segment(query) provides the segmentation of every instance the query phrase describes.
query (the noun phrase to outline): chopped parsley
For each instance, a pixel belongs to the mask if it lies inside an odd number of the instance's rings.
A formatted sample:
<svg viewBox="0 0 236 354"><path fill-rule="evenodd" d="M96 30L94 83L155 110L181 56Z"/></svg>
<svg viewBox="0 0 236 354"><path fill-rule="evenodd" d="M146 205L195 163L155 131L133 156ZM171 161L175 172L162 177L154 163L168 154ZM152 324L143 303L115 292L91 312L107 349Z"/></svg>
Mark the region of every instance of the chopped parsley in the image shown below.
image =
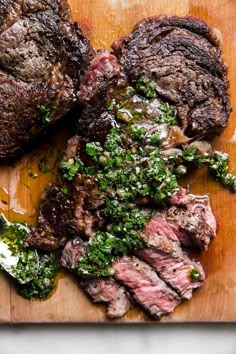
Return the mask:
<svg viewBox="0 0 236 354"><path fill-rule="evenodd" d="M68 161L64 161L59 164L59 169L61 172L64 179L68 181L72 181L75 177L78 172L82 170L83 166L83 162L77 157L74 159L69 159Z"/></svg>
<svg viewBox="0 0 236 354"><path fill-rule="evenodd" d="M118 238L107 232L97 232L96 237L90 239L86 251L86 255L80 259L79 263L74 265L74 271L79 274L83 276L108 276L113 274L113 269L112 271L111 265L118 257L123 255L127 253L135 248L141 249L146 248L146 243L140 233L135 233L129 234L124 238Z"/></svg>
<svg viewBox="0 0 236 354"><path fill-rule="evenodd" d="M137 92L143 95L148 98L153 98L157 97L156 90L156 84L155 82L150 80L145 76L141 76L136 82L136 86L135 87Z"/></svg>
<svg viewBox="0 0 236 354"><path fill-rule="evenodd" d="M236 193L236 176L231 173L229 169L228 162L228 156L227 154L216 151L211 156L209 163L209 168L216 178L218 180L222 183L222 185Z"/></svg>
<svg viewBox="0 0 236 354"><path fill-rule="evenodd" d="M59 270L59 265L57 261L56 256L52 253L44 253L40 251L37 251L37 269L34 276L32 280L24 284L18 283L17 285L17 289L20 295L30 300L43 299L48 297L55 287L55 279L57 274ZM27 267L27 263L22 263L23 268Z"/></svg>
<svg viewBox="0 0 236 354"><path fill-rule="evenodd" d="M155 123L159 124L164 123L168 124L169 125L176 125L178 124L177 115L177 108L176 110L175 106L171 105L168 103L164 103L160 105L160 109L162 113L160 116L154 118Z"/></svg>
<svg viewBox="0 0 236 354"><path fill-rule="evenodd" d="M68 195L69 193L69 192L68 188L64 187L61 187L59 190L60 193L64 195Z"/></svg>
<svg viewBox="0 0 236 354"><path fill-rule="evenodd" d="M190 162L194 164L198 167L207 166L214 177L225 187L229 189L233 192L236 192L236 177L230 170L228 165L229 159L227 154L218 151L210 152L211 151L201 154L197 151L197 148L193 146L189 146L183 150L182 156L183 164L190 163Z"/></svg>
<svg viewBox="0 0 236 354"><path fill-rule="evenodd" d="M53 104L49 107L48 108L43 105L39 105L38 108L38 110L41 114L41 120L43 125L49 125L50 123L55 110L56 110L56 106Z"/></svg>
<svg viewBox="0 0 236 354"><path fill-rule="evenodd" d="M54 169L48 166L49 161L47 157L45 156L41 158L38 164L38 169L41 173L46 174L48 173L55 174L54 170L52 170Z"/></svg>

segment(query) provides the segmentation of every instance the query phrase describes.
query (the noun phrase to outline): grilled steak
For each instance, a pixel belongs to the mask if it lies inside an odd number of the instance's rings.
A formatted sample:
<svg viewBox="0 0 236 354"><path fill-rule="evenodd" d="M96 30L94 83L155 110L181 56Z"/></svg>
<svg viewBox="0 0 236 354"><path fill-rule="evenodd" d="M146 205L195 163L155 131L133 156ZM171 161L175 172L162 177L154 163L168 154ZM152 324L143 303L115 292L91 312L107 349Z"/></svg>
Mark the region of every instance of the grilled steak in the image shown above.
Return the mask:
<svg viewBox="0 0 236 354"><path fill-rule="evenodd" d="M146 226L144 232L147 241L150 248L136 251L136 254L144 260L156 270L161 279L162 279L178 292L181 298L186 299L191 299L193 289L200 287L205 279L204 272L200 264L190 259L181 249L179 240L176 235L175 235L166 221L161 215L156 214ZM193 270L197 272L198 276L196 280L191 279L191 273Z"/></svg>
<svg viewBox="0 0 236 354"><path fill-rule="evenodd" d="M193 243L202 249L207 250L209 244L212 238L216 236L217 227L215 218L211 209L208 195L200 196L191 194L187 194L185 189L181 189L171 198L170 203L174 206L163 212L166 214L166 218L170 226L178 235L183 246L191 246Z"/></svg>
<svg viewBox="0 0 236 354"><path fill-rule="evenodd" d="M163 315L171 313L180 302L178 295L167 286L147 264L134 257L122 257L113 264L114 274L115 279L124 284L128 291L130 291L136 301L151 315L157 319ZM112 277L106 278L82 279L80 283L86 292L93 298L94 302L103 302L108 303L108 313L109 317L120 317L129 309L130 303L124 288L118 285ZM76 264L84 254L86 243L77 238L67 243L62 254L62 265L68 269L76 272Z"/></svg>
<svg viewBox="0 0 236 354"><path fill-rule="evenodd" d="M77 24L73 22L66 0L50 0L13 1L0 1L0 109L1 113L0 122L0 129L2 133L0 139L0 160L14 156L22 150L24 146L66 114L76 104L80 81L81 77L94 55L93 50Z"/></svg>
<svg viewBox="0 0 236 354"><path fill-rule="evenodd" d="M226 126L231 108L227 92L228 84L225 66L222 59L215 32L203 22L193 18L166 17L166 16L143 19L134 29L131 34L113 43L113 52L118 58L129 80L134 80L145 74L149 78L156 82L156 90L160 96L165 98L177 106L179 116L187 134L194 135L216 133Z"/></svg>
<svg viewBox="0 0 236 354"><path fill-rule="evenodd" d="M80 279L80 285L84 288L85 292L89 294L95 303L100 302L107 304L107 316L111 318L115 318L123 316L127 312L131 306L129 296L124 287L119 285L112 277L107 278ZM61 260L62 265L66 268L73 271L73 268L75 265L84 254L86 244L79 238L77 237L67 243L63 250Z"/></svg>
<svg viewBox="0 0 236 354"><path fill-rule="evenodd" d="M164 315L170 314L180 303L180 299L177 294L166 285L157 275L150 266L135 257L126 257L119 258L113 265L115 272L114 277L126 286L132 294L135 300L152 316L157 319Z"/></svg>

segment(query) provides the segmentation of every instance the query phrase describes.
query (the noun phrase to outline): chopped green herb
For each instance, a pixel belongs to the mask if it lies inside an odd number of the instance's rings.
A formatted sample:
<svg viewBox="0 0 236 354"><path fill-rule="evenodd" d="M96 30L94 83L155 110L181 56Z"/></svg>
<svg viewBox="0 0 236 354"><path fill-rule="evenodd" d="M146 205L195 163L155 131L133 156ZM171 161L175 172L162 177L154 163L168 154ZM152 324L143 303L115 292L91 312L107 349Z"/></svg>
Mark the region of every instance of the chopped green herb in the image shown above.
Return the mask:
<svg viewBox="0 0 236 354"><path fill-rule="evenodd" d="M220 181L224 186L230 189L234 192L236 192L236 176L229 172L228 161L228 156L227 154L216 151L211 156L209 164L209 168L211 172L215 175L216 179Z"/></svg>
<svg viewBox="0 0 236 354"><path fill-rule="evenodd" d="M55 255L52 253L48 253L31 248L24 248L24 242L30 233L29 227L24 223L15 222L13 223L8 222L3 215L0 215L0 220L1 230L0 239L1 249L5 250L0 259L0 266L13 277L15 278L20 294L32 300L46 298L55 286L55 277L59 267Z"/></svg>
<svg viewBox="0 0 236 354"><path fill-rule="evenodd" d="M60 188L59 192L64 195L68 195L69 192L68 189L69 188L63 187L61 188Z"/></svg>
<svg viewBox="0 0 236 354"><path fill-rule="evenodd" d="M183 164L187 162L188 163L194 163L198 168L204 166L208 166L209 170L222 185L234 192L236 192L236 176L230 172L228 164L228 155L217 151L211 153L210 151L203 154L199 153L196 147L189 146L183 150L182 156Z"/></svg>
<svg viewBox="0 0 236 354"><path fill-rule="evenodd" d="M43 105L40 105L39 104L38 109L41 114L42 124L46 125L50 124L53 114L56 109L55 105L53 104L48 108Z"/></svg>
<svg viewBox="0 0 236 354"><path fill-rule="evenodd" d="M155 117L154 120L157 124L165 123L169 125L177 125L178 123L177 116L177 112L176 108L168 103L162 103L164 104L160 105L160 109L162 112L162 113L159 117Z"/></svg>
<svg viewBox="0 0 236 354"><path fill-rule="evenodd" d="M160 135L159 133L155 133L151 135L150 139L150 143L153 145L160 145L161 139Z"/></svg>
<svg viewBox="0 0 236 354"><path fill-rule="evenodd" d="M45 156L41 158L38 165L38 169L41 173L45 174L48 173L55 174L54 170L52 168L48 167L48 163L49 161L47 157Z"/></svg>
<svg viewBox="0 0 236 354"><path fill-rule="evenodd" d="M116 108L116 102L114 98L113 100L112 100L108 103L106 107L107 109L107 110L111 111L114 110L115 106Z"/></svg>
<svg viewBox="0 0 236 354"><path fill-rule="evenodd" d="M99 143L87 143L86 146L86 152L88 156L93 157L97 156L97 155L103 151L103 150L100 145Z"/></svg>
<svg viewBox="0 0 236 354"><path fill-rule="evenodd" d="M72 159L68 161L64 161L60 163L59 168L60 172L61 171L63 178L69 181L72 181L78 172L82 171L83 167L83 162L77 157L74 159Z"/></svg>
<svg viewBox="0 0 236 354"><path fill-rule="evenodd" d="M141 94L148 98L153 98L157 97L156 90L156 83L153 81L149 80L146 76L141 76L136 82L136 91Z"/></svg>
<svg viewBox="0 0 236 354"><path fill-rule="evenodd" d="M136 124L134 124L130 126L130 133L132 138L137 141L142 141L145 135L146 131L146 129Z"/></svg>
<svg viewBox="0 0 236 354"><path fill-rule="evenodd" d="M33 279L25 284L18 283L17 286L18 292L24 297L30 300L43 299L47 298L52 291L55 287L55 278L59 270L59 265L55 255L51 253L46 254L37 250L38 257L37 262L37 271ZM23 269L25 268L25 264L23 264Z"/></svg>
<svg viewBox="0 0 236 354"><path fill-rule="evenodd" d="M80 259L79 263L74 266L74 271L79 274L86 277L91 276L108 276L114 274L111 266L117 257L127 254L131 249L137 248L141 249L146 247L146 244L141 234L136 233L131 236L124 238L118 238L107 232L98 232L95 237L89 240L88 246L86 250L86 255Z"/></svg>

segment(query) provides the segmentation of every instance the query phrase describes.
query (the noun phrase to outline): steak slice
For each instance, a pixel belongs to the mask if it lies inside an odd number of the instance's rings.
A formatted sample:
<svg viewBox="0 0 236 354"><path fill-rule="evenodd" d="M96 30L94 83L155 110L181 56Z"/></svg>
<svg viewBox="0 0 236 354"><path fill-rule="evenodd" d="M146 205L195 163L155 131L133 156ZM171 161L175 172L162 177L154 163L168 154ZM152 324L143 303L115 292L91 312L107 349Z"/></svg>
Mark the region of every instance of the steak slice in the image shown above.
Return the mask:
<svg viewBox="0 0 236 354"><path fill-rule="evenodd" d="M217 226L215 218L210 205L209 197L206 195L198 195L188 194L186 190L182 188L171 198L170 203L174 206L164 211L167 222L172 229L178 236L183 246L191 246L194 245L206 251L211 240L216 236Z"/></svg>
<svg viewBox="0 0 236 354"><path fill-rule="evenodd" d="M145 238L150 247L143 250L137 250L136 254L144 260L157 271L158 275L168 284L184 299L190 299L192 296L193 289L200 287L203 283L205 279L205 275L201 265L198 263L190 259L187 254L182 251L178 237L174 233L171 228L161 214L156 214L145 227L144 232ZM198 274L196 279L192 279L191 276L193 270Z"/></svg>
<svg viewBox="0 0 236 354"><path fill-rule="evenodd" d="M147 264L133 256L131 257L126 256L117 260L113 265L115 271L114 278L125 285L131 293L134 299L154 318L159 319L163 315L167 315L174 311L175 308L179 305L181 301L178 295L160 279L153 269Z"/></svg>
<svg viewBox="0 0 236 354"><path fill-rule="evenodd" d="M117 318L122 316L130 309L131 305L130 301L129 296L124 287L119 285L111 276L107 278L79 279L79 283L85 291L92 298L94 302L101 302L107 304L107 316L111 318ZM86 245L81 239L77 237L67 243L63 250L61 260L62 265L69 270L73 271L73 267L79 260L83 256Z"/></svg>
<svg viewBox="0 0 236 354"><path fill-rule="evenodd" d="M0 22L0 109L1 113L0 122L0 129L2 133L0 139L0 161L14 156L21 152L25 145L34 139L66 114L77 103L80 82L81 78L94 55L94 51L85 37L77 23L73 22L67 2L63 0L38 0L24 1L0 1L0 8L1 17Z"/></svg>
<svg viewBox="0 0 236 354"><path fill-rule="evenodd" d="M130 309L131 305L129 297L125 288L121 286L112 278L95 278L93 279L81 280L80 284L85 291L89 294L95 303L103 303L107 304L107 311L106 315L110 318L118 318L123 316Z"/></svg>
<svg viewBox="0 0 236 354"><path fill-rule="evenodd" d="M185 18L163 16L144 19L136 25L130 35L115 42L112 47L114 55L118 57L128 79L133 82L143 75L156 82L156 93L176 105L181 123L187 134L191 136L217 133L226 126L231 107L227 91L228 85L225 67L215 32L202 21L189 17Z"/></svg>

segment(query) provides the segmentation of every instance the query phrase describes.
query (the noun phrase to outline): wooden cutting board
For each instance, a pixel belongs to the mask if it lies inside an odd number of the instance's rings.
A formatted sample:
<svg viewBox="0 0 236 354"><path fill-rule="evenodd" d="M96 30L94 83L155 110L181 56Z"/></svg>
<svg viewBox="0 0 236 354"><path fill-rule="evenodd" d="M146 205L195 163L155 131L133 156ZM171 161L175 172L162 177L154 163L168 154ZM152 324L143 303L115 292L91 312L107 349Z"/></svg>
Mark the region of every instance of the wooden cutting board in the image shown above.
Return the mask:
<svg viewBox="0 0 236 354"><path fill-rule="evenodd" d="M85 33L96 48L109 47L115 39L128 33L136 22L145 17L163 14L173 14L181 16L189 15L198 17L206 21L209 25L220 29L223 37L223 54L228 67L228 72L231 85L230 90L232 104L236 112L236 34L235 30L236 16L236 0L230 0L142 0L69 0L75 19L79 21ZM162 318L161 322L212 321L236 321L236 197L222 188L208 177L204 169L190 176L187 181L191 186L191 192L210 194L213 208L219 223L219 231L217 237L210 246L208 251L201 255L200 259L206 271L207 277L205 285L194 293L192 300L184 303L170 316ZM47 300L42 302L30 302L18 296L8 277L0 273L0 322L20 323L27 322L108 322L105 315L105 308L101 305L93 305L90 301L80 290L76 278L66 274L60 274L57 288L53 295ZM46 157L48 166L54 165L56 151L65 146L67 137L59 132L38 148L39 154L34 152L25 157L14 167L1 167L0 172L0 209L12 220L18 219L27 221L31 224L35 222L40 196L47 182L54 179L54 175L50 173L44 174L38 172L38 162ZM233 111L228 127L222 135L214 140L214 148L230 153L231 158L231 166L236 174L236 117ZM132 309L126 316L114 322L147 322L151 320L139 309ZM29 177L30 172L37 173L39 178L33 179Z"/></svg>

